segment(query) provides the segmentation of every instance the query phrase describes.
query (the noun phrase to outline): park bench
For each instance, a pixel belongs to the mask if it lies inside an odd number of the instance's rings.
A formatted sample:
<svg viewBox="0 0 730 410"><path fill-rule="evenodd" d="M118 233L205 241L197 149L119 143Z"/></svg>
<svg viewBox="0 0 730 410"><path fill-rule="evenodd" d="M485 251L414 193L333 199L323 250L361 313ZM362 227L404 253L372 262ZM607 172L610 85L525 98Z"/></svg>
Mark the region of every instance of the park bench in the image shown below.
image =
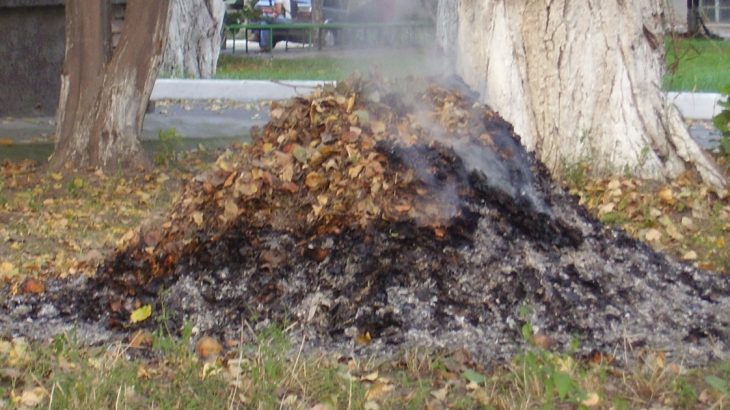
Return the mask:
<svg viewBox="0 0 730 410"><path fill-rule="evenodd" d="M312 47L315 34L319 36L317 43L320 48L323 43L322 38L324 31L330 31L340 33L358 33L363 38L373 37L382 39L388 36L399 39L403 42L417 40L417 34L433 29L433 23L429 21L404 21L400 22L374 23L304 23L300 22L268 24L254 23L232 24L225 26L226 34L231 36L233 40L232 53L236 52L236 34L243 31L245 42L245 52L248 53L248 35L251 30L269 30L272 34L268 37L274 39L274 31L283 30L300 30L308 33L307 44ZM285 41L285 50L288 50L288 35Z"/></svg>

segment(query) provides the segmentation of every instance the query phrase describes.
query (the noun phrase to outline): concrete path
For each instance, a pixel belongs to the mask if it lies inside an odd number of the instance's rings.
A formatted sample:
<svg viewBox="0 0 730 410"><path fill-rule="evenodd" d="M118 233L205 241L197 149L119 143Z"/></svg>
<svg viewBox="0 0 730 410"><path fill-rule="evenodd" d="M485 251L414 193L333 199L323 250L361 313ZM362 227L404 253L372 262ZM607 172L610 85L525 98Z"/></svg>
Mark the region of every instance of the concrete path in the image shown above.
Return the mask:
<svg viewBox="0 0 730 410"><path fill-rule="evenodd" d="M174 127L183 138L248 138L251 127L264 125L268 120L269 100L284 99L309 93L326 82L318 81L264 81L242 80L189 80L159 79L155 84L152 94L154 109L146 115L143 131L143 139L156 140L160 132ZM720 94L688 93L669 93L668 98L676 104L686 119L691 133L703 148L710 149L718 146L721 135L708 121L720 111ZM0 118L0 141L7 140L17 143L49 142L54 131L54 118Z"/></svg>

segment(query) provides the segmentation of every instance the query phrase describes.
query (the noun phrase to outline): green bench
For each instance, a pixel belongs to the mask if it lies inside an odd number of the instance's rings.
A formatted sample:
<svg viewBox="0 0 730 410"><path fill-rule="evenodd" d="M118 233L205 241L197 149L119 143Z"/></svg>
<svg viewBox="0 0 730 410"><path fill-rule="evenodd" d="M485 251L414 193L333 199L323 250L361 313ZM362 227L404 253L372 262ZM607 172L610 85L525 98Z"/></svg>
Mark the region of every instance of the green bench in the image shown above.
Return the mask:
<svg viewBox="0 0 730 410"><path fill-rule="evenodd" d="M232 52L235 54L236 48L236 34L242 31L244 32L245 44L245 52L248 53L248 34L250 30L268 30L272 33L269 37L273 40L275 30L300 30L308 32L308 45L313 45L313 39L316 32L319 36L317 44L321 47L322 43L322 36L325 31L342 31L359 32L366 36L370 33L382 36L385 32L398 33L408 33L412 40L415 32L433 29L433 23L429 21L406 21L404 22L374 23L302 23L298 22L286 23L265 24L257 23L235 24L225 25L226 32L231 35L233 42ZM288 37L285 41L285 50L288 50Z"/></svg>

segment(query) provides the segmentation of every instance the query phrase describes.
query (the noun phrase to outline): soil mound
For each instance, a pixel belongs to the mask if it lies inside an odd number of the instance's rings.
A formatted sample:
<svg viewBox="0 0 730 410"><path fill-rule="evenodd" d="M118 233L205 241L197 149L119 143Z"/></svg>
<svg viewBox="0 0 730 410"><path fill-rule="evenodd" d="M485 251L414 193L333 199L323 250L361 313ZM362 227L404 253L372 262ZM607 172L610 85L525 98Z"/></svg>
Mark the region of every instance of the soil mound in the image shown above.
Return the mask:
<svg viewBox="0 0 730 410"><path fill-rule="evenodd" d="M730 279L674 262L620 232L603 227L550 179L544 167L522 148L510 125L476 99L458 78L429 83L385 84L356 79L272 107L271 120L250 145L234 147L221 156L208 172L192 180L162 226L141 228L114 257L101 267L96 277L79 285L74 299L80 308L65 310L68 319L128 329L131 311L147 303L165 311L173 329L189 321L201 331L237 339L242 323L295 322L310 345L342 349L384 349L410 344L469 349L484 359L505 358L520 348L525 323L562 347L580 339L583 352L612 352L618 347L661 349L693 363L728 354ZM28 296L4 303L3 310L12 312L22 306L31 318L53 302L48 296Z"/></svg>

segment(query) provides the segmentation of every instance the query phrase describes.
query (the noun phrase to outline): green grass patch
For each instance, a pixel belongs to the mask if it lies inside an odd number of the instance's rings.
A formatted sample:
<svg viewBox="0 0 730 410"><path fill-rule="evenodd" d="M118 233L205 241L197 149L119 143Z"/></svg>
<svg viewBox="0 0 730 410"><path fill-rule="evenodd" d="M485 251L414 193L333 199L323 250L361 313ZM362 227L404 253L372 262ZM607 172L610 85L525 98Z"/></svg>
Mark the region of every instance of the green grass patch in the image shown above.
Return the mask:
<svg viewBox="0 0 730 410"><path fill-rule="evenodd" d="M123 344L100 347L82 347L72 334L58 336L50 343L27 343L19 339L10 341L0 340L0 408L88 409L92 408L163 409L192 408L321 409L411 409L434 408L472 409L555 408L647 408L659 405L669 408L724 408L730 398L730 364L726 361L705 369L688 369L665 360L663 353L648 353L627 368L602 362L580 360L567 353L558 353L531 346L508 362L497 363L489 370L473 362L463 353L443 354L413 348L389 358L337 357L303 353L280 328L274 326L261 331L252 342L244 344L215 361L202 362L191 349L189 341L155 333L153 347L142 353Z"/></svg>
<svg viewBox="0 0 730 410"><path fill-rule="evenodd" d="M401 77L414 74L435 74L438 70L439 65L432 62L426 52L418 50L388 50L375 52L366 50L360 55L351 54L341 57L266 58L249 56L242 57L226 55L221 56L218 63L216 78L223 79L280 80L343 80L355 72L360 72L364 73L372 71L391 77Z"/></svg>
<svg viewBox="0 0 730 410"><path fill-rule="evenodd" d="M730 41L698 39L670 39L666 40L666 60L668 72L664 79L664 89L671 91L718 92L723 87L730 84Z"/></svg>

